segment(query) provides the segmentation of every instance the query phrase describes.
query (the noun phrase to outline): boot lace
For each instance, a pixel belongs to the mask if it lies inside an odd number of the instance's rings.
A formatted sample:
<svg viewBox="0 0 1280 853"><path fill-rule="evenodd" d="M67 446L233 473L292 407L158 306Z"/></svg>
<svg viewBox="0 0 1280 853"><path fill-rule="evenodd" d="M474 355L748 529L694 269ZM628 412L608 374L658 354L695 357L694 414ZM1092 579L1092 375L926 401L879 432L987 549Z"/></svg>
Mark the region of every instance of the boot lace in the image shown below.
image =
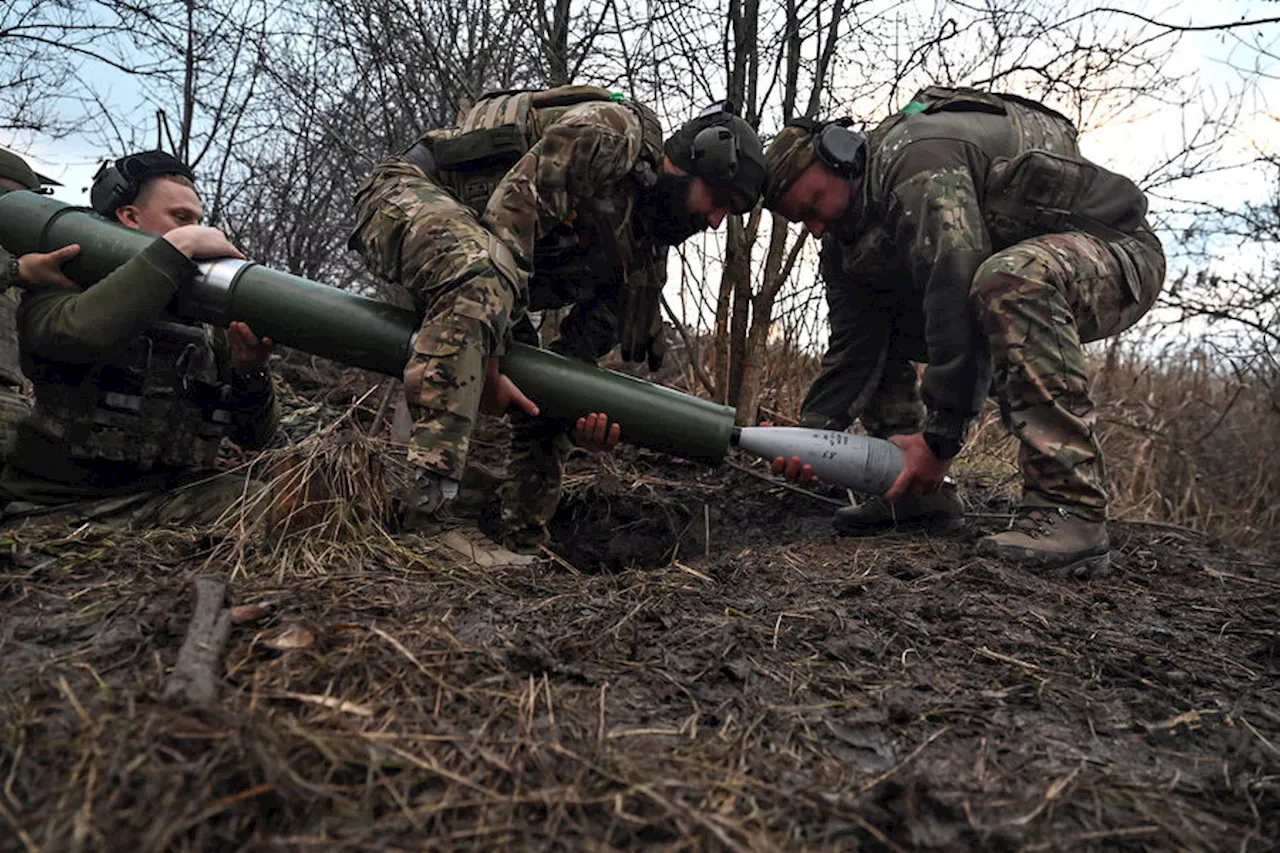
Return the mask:
<svg viewBox="0 0 1280 853"><path fill-rule="evenodd" d="M1061 508L1051 508L1034 507L1020 509L1011 520L1009 528L1035 539L1051 535L1055 525L1059 519L1066 516L1066 511Z"/></svg>

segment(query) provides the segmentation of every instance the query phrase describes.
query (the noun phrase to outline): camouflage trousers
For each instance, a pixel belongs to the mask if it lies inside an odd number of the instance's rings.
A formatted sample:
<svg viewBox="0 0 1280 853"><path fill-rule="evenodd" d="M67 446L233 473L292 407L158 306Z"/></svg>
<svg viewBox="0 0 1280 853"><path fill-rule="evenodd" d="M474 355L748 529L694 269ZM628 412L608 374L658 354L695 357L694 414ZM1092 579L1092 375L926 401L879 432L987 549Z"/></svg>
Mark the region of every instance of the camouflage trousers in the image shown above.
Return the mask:
<svg viewBox="0 0 1280 853"><path fill-rule="evenodd" d="M516 294L520 275L510 250L480 224L477 215L407 161L395 158L376 168L356 192L357 224L349 244L362 253L371 272L406 289L423 320L402 379L413 423L407 456L413 464L459 480L465 466L470 437L477 420L488 360L504 352L513 316L528 302Z"/></svg>
<svg viewBox="0 0 1280 853"><path fill-rule="evenodd" d="M28 501L10 501L0 511L0 526L10 528L27 523L52 524L78 524L91 521L121 528L141 529L162 526L208 526L218 521L242 498L251 498L263 489L262 483L246 477L244 473L228 471L223 473L203 472L193 475L187 482L166 488L145 489L134 493L61 504L46 505Z"/></svg>
<svg viewBox="0 0 1280 853"><path fill-rule="evenodd" d="M1102 456L1094 430L1095 419L1082 344L1110 337L1128 328L1151 309L1164 284L1165 261L1158 239L1150 233L1109 242L1081 232L1041 235L994 254L977 270L969 299L989 343L995 389L1004 424L1020 441L1019 463L1024 485L1024 504L1071 507L1080 516L1094 520L1106 519L1107 494Z"/></svg>
<svg viewBox="0 0 1280 853"><path fill-rule="evenodd" d="M504 478L500 487L503 546L520 554L534 552L549 539L548 524L555 513L560 499L565 461L573 445L565 424L551 419L535 418L518 411L511 411L508 416L510 425L510 442L504 452Z"/></svg>
<svg viewBox="0 0 1280 853"><path fill-rule="evenodd" d="M0 459L4 458L12 447L16 438L17 427L30 413L33 407L33 399L22 394L19 388L5 385L0 382ZM0 299L6 298L0 295Z"/></svg>
<svg viewBox="0 0 1280 853"><path fill-rule="evenodd" d="M571 425L559 420L530 416L513 408L508 414L509 440L503 448L504 477L500 488L503 546L520 554L535 552L549 540L548 524L554 515L560 500L565 462L573 446L569 436ZM538 332L528 318L524 317L514 325L513 340L533 346L540 345ZM573 358L574 354L563 346L565 339L560 337L551 348Z"/></svg>

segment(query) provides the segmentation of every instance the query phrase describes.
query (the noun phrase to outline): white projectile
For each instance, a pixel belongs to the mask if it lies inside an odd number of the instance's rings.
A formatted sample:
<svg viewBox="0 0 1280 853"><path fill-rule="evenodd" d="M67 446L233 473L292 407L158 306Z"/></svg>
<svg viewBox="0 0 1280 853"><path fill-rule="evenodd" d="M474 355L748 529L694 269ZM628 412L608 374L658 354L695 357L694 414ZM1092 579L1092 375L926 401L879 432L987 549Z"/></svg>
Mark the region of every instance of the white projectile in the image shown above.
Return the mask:
<svg viewBox="0 0 1280 853"><path fill-rule="evenodd" d="M902 468L903 452L895 445L882 439L828 430L786 427L745 427L735 430L736 444L741 448L766 459L797 457L811 468L820 480L862 493L881 495L891 487Z"/></svg>

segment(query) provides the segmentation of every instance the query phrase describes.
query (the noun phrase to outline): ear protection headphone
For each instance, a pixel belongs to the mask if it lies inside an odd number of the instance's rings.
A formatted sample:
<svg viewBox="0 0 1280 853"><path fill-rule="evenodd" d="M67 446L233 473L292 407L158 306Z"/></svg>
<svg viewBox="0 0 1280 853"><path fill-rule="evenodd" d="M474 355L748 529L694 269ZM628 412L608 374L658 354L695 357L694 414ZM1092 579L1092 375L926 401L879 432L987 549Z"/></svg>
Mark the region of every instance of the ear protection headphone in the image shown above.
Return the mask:
<svg viewBox="0 0 1280 853"><path fill-rule="evenodd" d="M713 122L696 133L691 144L690 157L708 177L730 177L736 172L739 158L739 147L737 138L727 125L728 116L736 116L736 110L732 101L724 100L706 107L696 116L695 121L709 120Z"/></svg>
<svg viewBox="0 0 1280 853"><path fill-rule="evenodd" d="M844 118L824 123L803 117L795 117L785 124L806 130L814 135L814 148L817 161L843 177L853 180L861 177L865 170L866 160L866 137L849 129L852 119Z"/></svg>
<svg viewBox="0 0 1280 853"><path fill-rule="evenodd" d="M695 127L702 125L692 136L685 151L668 150L678 165L718 187L731 188L736 195L732 208L736 214L749 211L758 200L765 178L763 151L757 134L737 113L736 105L728 99L707 106L689 123ZM678 133L673 141L683 134Z"/></svg>
<svg viewBox="0 0 1280 853"><path fill-rule="evenodd" d="M173 156L158 150L153 150L125 156L113 162L105 161L95 175L90 194L90 202L93 209L103 216L112 217L118 208L134 201L143 184L150 178L166 175L181 175L194 182L196 176L188 166Z"/></svg>

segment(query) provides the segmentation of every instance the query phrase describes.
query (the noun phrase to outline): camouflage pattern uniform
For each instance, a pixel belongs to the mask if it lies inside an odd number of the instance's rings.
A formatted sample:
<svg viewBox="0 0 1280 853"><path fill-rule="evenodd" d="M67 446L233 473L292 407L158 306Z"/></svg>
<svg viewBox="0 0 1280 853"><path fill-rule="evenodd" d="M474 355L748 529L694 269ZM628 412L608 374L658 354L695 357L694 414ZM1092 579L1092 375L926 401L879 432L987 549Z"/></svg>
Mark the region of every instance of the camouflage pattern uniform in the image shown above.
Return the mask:
<svg viewBox="0 0 1280 853"><path fill-rule="evenodd" d="M1006 203L1012 164L1041 162L1018 157L1029 151L1051 152L1048 162L1067 165L1056 186L1027 179L1019 191L1028 197L1071 198L1084 184L1080 170L1096 168L1081 159L1072 123L1044 106L1021 99L963 90L932 88L917 94L912 107L881 123L868 137L866 170L859 196L823 239L822 262L832 306L832 344L805 404L805 422L843 428L859 416L873 435L926 431L959 443L993 382L1005 426L1021 440L1020 462L1027 506L1063 507L1089 521L1105 520L1107 496L1081 344L1123 332L1150 309L1164 284L1165 262L1160 244L1140 212L1109 222L1106 210L1088 221ZM927 365L918 384L912 360Z"/></svg>
<svg viewBox="0 0 1280 853"><path fill-rule="evenodd" d="M18 293L14 288L21 286L14 270L14 257L0 247L0 459L9 452L14 440L17 426L31 410L31 399L25 394L26 380L21 371L16 323ZM44 184L61 185L33 171L25 160L12 152L0 148L0 193L22 189L40 191Z"/></svg>
<svg viewBox="0 0 1280 853"><path fill-rule="evenodd" d="M241 376L232 371L229 342L225 331L204 325L185 325L165 316L164 308L197 271L195 265L164 239L158 239L142 253L84 292L45 289L24 294L17 316L23 368L35 387L36 408L19 426L14 452L0 476L4 521L28 517L86 519L135 524L211 522L243 491L257 488L242 475L214 473L220 441L226 436L246 447L260 447L273 435L279 416L269 372Z"/></svg>
<svg viewBox="0 0 1280 853"><path fill-rule="evenodd" d="M21 369L16 321L16 312L19 298L14 286L16 282L10 281L11 256L0 248L0 460L7 456L15 440L17 425L31 412L31 399L24 392L26 381Z"/></svg>
<svg viewBox="0 0 1280 853"><path fill-rule="evenodd" d="M540 108L528 93L481 99L456 128L426 132L418 142L438 155L466 134L512 125L521 128L528 146L511 167L453 168L409 156L394 157L377 167L356 192L357 225L350 241L376 275L405 286L424 320L403 379L413 425L408 455L413 465L460 480L478 413L488 358L502 355L509 340L538 343L527 312L572 305L553 350L594 361L615 346L630 287L661 286L667 250L638 238L631 226L639 179L661 163L661 133L653 113L635 104L601 100ZM527 550L546 540L545 526L558 502L563 459L569 445L565 425L510 412L512 435L502 493L507 548Z"/></svg>

